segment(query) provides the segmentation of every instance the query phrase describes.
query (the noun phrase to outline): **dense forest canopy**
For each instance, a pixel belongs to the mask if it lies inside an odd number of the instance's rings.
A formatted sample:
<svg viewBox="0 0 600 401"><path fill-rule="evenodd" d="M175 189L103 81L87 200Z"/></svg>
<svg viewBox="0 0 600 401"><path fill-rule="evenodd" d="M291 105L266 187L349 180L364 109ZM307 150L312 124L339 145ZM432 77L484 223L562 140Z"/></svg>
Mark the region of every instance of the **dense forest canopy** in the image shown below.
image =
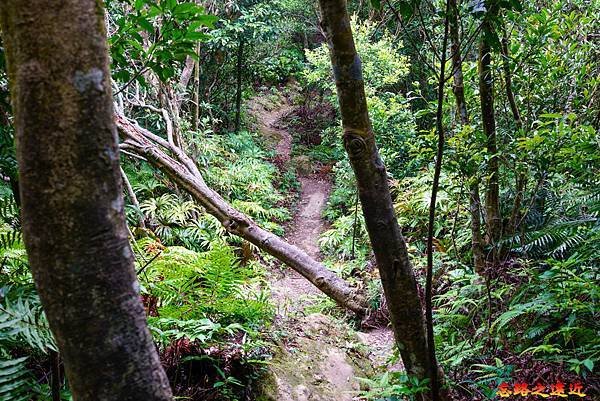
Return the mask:
<svg viewBox="0 0 600 401"><path fill-rule="evenodd" d="M131 0L81 1L16 0L0 3L0 400L337 400L389 400L598 399L600 355L600 2L596 0L318 0Z"/></svg>

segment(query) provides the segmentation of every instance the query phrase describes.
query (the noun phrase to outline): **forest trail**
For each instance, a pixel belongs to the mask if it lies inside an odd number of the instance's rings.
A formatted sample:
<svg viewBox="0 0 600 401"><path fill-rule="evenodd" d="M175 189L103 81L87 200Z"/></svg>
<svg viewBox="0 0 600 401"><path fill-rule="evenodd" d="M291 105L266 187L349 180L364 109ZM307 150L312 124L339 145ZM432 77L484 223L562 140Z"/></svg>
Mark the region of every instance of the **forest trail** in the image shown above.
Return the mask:
<svg viewBox="0 0 600 401"><path fill-rule="evenodd" d="M292 223L287 227L285 236L286 240L302 249L315 259L320 260L320 253L318 243L319 236L326 228L326 224L321 216L328 198L331 187L331 183L328 176L324 178L313 174L299 174L300 196ZM268 141L275 144L275 156L274 163L283 171L290 168L293 138L291 133L284 127L279 127L279 121L294 109L286 100L278 104L267 103L256 100L250 104L251 113L257 120L258 128ZM277 315L281 317L300 312L312 303L309 299L321 294L309 281L293 270L285 268L280 271L273 271L270 284L272 297L277 309Z"/></svg>
<svg viewBox="0 0 600 401"><path fill-rule="evenodd" d="M300 198L293 221L286 231L286 239L291 243L306 251L311 257L320 260L320 253L318 243L319 236L325 230L326 225L321 216L327 200L331 186L330 181L309 175L298 177L301 185ZM320 291L312 284L295 271L286 269L277 274L278 278L271 283L273 298L277 305L278 313L283 316L303 309L311 304L310 298L319 295ZM298 302L300 296L303 302Z"/></svg>
<svg viewBox="0 0 600 401"><path fill-rule="evenodd" d="M289 340L283 343L272 365L276 400L295 401L307 400L334 401L351 401L360 387L356 377L371 376L378 367L398 369L399 365L387 366L387 358L392 354L393 338L391 329L384 327L362 332L355 332L341 321L319 313L311 313L309 307L317 303L322 293L307 280L293 270L283 267L271 270L269 281L272 299L276 309L276 326L288 332ZM300 192L293 219L286 229L285 239L302 249L317 260L322 260L318 243L319 237L328 227L322 216L332 185L329 175L317 174L297 169ZM275 101L256 98L249 104L249 111L256 120L257 127L275 153L274 162L282 172L293 167L292 150L293 137L287 128L280 124L280 120L292 111L294 107L284 100ZM347 348L347 344L354 344L362 350Z"/></svg>

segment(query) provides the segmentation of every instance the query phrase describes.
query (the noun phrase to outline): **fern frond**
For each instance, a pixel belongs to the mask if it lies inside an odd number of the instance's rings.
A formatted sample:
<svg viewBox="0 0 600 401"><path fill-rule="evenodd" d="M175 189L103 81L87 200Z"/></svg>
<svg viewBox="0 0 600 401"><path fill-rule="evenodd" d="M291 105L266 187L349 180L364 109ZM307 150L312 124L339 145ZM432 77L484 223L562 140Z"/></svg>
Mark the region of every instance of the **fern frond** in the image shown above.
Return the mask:
<svg viewBox="0 0 600 401"><path fill-rule="evenodd" d="M21 358L4 360L0 359L0 400L7 401L27 401L31 399L32 393L32 389L35 384L34 378L31 372L27 368L26 363L29 357L23 357Z"/></svg>

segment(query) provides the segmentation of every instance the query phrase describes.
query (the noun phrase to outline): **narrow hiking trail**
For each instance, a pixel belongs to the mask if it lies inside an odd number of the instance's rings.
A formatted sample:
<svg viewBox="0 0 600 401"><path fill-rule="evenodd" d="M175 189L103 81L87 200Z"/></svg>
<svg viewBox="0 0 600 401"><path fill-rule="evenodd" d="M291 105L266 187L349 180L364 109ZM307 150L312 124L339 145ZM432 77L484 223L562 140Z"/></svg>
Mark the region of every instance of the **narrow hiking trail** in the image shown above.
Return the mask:
<svg viewBox="0 0 600 401"><path fill-rule="evenodd" d="M293 270L284 267L270 271L269 282L272 300L276 308L276 327L288 332L288 338L283 340L272 367L274 389L267 391L274 399L284 401L352 401L360 387L357 377L371 377L377 369L383 367L397 369L398 365L388 366L386 362L392 351L393 337L390 329L386 327L378 328L364 332L354 332L347 323L319 313L308 313L306 309L317 303L322 293L307 280ZM316 259L321 260L318 238L328 227L322 216L332 185L329 175L298 171L298 180L300 184L300 192L293 219L286 230L285 239L299 247ZM294 167L292 157L293 136L286 127L280 126L280 120L294 109L284 98L277 101L256 98L250 102L249 111L256 119L257 128L275 151L274 163L283 171Z"/></svg>
<svg viewBox="0 0 600 401"><path fill-rule="evenodd" d="M325 229L326 225L321 216L328 198L331 187L330 180L311 174L299 176L300 188L300 199L292 222L286 230L285 238L291 243L301 248L314 258L320 260L318 241L319 236ZM273 271L270 283L272 296L276 307L278 316L284 317L301 311L312 302L308 299L322 294L310 282L293 270L285 268L279 271ZM269 141L275 143L275 163L280 169L284 170L290 167L293 139L291 134L286 128L280 128L278 122L294 109L286 102L277 105L266 105L257 101L251 104L251 112L257 119L258 128Z"/></svg>

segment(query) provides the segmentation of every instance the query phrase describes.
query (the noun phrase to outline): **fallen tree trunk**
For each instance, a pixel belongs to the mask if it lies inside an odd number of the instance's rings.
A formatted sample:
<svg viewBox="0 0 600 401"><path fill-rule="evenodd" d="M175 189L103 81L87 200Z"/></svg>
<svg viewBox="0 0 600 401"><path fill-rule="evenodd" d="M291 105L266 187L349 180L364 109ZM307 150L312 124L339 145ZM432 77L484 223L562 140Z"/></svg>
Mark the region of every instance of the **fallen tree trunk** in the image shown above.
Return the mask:
<svg viewBox="0 0 600 401"><path fill-rule="evenodd" d="M270 232L263 229L247 216L232 207L217 193L207 186L195 163L177 146L130 121L122 115L116 115L116 123L123 141L121 147L142 157L166 174L185 190L212 215L218 219L227 231L248 241L292 268L312 283L320 290L334 300L341 306L350 310L361 316L365 315L368 309L366 301L355 292L347 283L302 250Z"/></svg>

